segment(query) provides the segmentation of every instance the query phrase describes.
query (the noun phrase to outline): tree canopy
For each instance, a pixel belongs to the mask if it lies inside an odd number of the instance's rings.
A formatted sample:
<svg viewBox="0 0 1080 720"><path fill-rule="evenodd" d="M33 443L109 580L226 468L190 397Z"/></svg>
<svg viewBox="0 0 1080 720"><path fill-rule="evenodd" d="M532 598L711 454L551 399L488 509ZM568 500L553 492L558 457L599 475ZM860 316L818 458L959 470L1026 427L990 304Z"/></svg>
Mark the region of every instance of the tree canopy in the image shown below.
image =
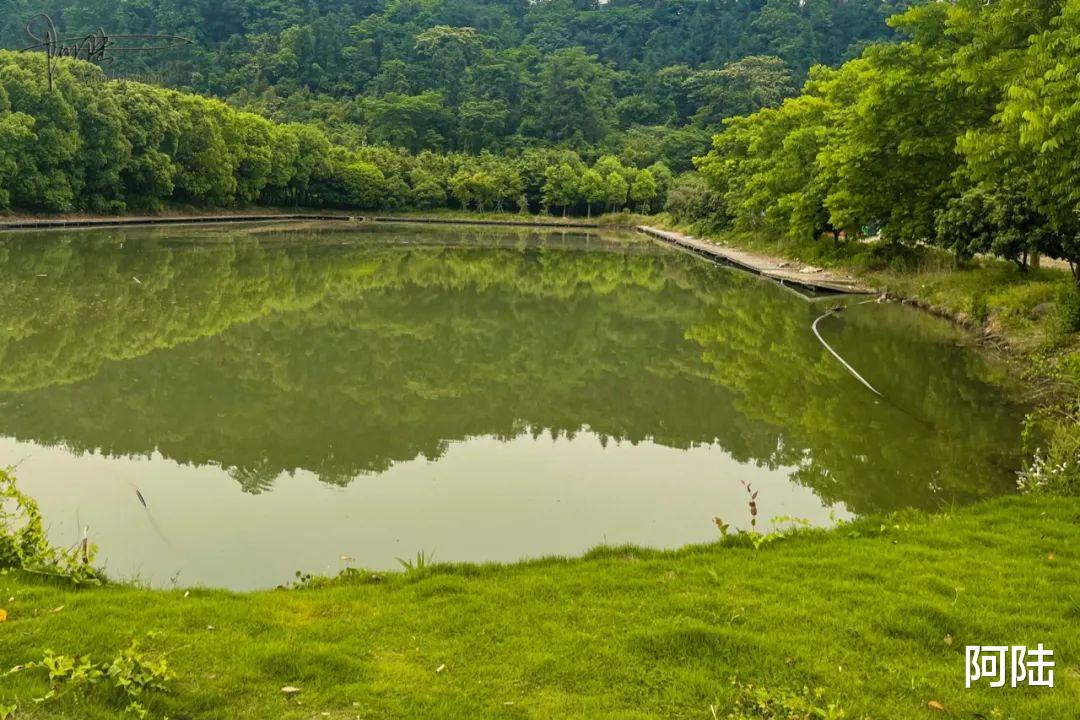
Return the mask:
<svg viewBox="0 0 1080 720"><path fill-rule="evenodd" d="M1025 267L1036 252L1067 260L1080 284L1080 199L1075 170L1080 164L1080 94L1077 32L1080 28L1080 3L1076 0L1009 0L991 4L970 0L917 6L888 21L902 34L901 42L874 45L838 69L812 68L801 95L746 115L728 119L711 152L697 159L697 166L723 204L721 221L740 227L815 239L828 230L837 237L878 234L897 244L936 243L966 258L976 253L993 253Z"/></svg>

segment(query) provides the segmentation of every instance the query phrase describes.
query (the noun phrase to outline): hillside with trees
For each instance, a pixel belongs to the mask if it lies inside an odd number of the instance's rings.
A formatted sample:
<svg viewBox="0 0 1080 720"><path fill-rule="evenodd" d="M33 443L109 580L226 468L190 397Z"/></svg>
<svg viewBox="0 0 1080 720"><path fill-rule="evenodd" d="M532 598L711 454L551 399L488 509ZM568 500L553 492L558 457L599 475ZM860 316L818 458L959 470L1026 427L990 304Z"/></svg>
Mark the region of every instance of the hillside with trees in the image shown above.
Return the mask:
<svg viewBox="0 0 1080 720"><path fill-rule="evenodd" d="M592 156L615 153L627 163L644 167L660 159L677 171L689 169L691 157L708 149L708 138L724 117L753 111L794 93L813 64L835 65L856 55L865 44L891 35L884 19L907 3L875 0L608 0L312 0L300 3L259 0L116 2L112 0L59 0L47 6L62 35L81 35L102 27L109 33L169 33L193 39L193 45L168 54L118 54L106 69L119 76L157 76L176 89L217 97L280 122L316 122L329 129L335 139L422 151L504 152L539 146L570 147ZM0 22L0 48L19 49L28 45L23 25L43 8L30 0L13 0Z"/></svg>

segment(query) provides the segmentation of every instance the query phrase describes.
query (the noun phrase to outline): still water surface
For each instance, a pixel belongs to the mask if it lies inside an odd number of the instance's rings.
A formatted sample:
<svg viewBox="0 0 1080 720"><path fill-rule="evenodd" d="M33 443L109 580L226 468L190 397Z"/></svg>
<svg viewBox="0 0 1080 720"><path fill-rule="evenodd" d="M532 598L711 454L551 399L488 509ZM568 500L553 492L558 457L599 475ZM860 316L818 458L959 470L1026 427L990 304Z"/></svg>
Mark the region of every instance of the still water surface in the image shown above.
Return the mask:
<svg viewBox="0 0 1080 720"><path fill-rule="evenodd" d="M501 561L582 551L602 543L674 547L716 538L715 515L737 528L749 528L746 482L757 492L763 528L780 515L825 525L854 515L969 501L1012 490L1017 463L1021 406L1013 401L1003 370L969 349L947 324L899 305L857 304L820 325L825 338L886 397L874 397L823 349L809 327L824 308L768 282L706 263L635 236L401 226L374 228L274 225L13 234L0 237L0 466L15 466L20 485L40 502L56 543L73 544L87 526L112 576L240 588L268 587L289 580L296 570L331 574L349 565L386 569L421 550L447 561Z"/></svg>

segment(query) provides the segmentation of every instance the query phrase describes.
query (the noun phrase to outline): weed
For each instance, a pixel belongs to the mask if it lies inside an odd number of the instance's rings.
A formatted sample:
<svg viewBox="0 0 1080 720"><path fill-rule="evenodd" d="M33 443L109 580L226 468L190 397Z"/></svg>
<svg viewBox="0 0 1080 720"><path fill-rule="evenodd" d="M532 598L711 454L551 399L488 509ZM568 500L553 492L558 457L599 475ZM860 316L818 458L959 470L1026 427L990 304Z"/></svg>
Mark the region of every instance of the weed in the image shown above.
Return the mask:
<svg viewBox="0 0 1080 720"><path fill-rule="evenodd" d="M967 310L968 317L973 322L980 325L986 322L989 317L990 311L989 304L986 295L982 293L976 293L970 298Z"/></svg>
<svg viewBox="0 0 1080 720"><path fill-rule="evenodd" d="M736 536L747 538L754 549L758 550L765 545L790 536L796 529L809 527L811 523L805 519L786 516L773 517L772 522L775 529L768 533L762 533L758 531L758 508L757 499L760 492L754 490L751 483L741 481L744 488L749 495L748 504L751 528L749 531L739 531ZM717 516L712 519L720 532L722 537L726 539L730 536L730 525ZM778 527L785 524L789 526L785 528Z"/></svg>
<svg viewBox="0 0 1080 720"><path fill-rule="evenodd" d="M433 564L434 556L434 551L427 553L422 550L417 552L415 559L410 559L396 558L397 562L402 566L406 574L410 574L423 571L428 568Z"/></svg>
<svg viewBox="0 0 1080 720"><path fill-rule="evenodd" d="M18 671L44 670L48 675L50 689L44 696L33 699L35 703L40 704L58 700L70 694L85 695L93 689L100 689L126 703L123 711L144 719L149 714L142 702L143 695L150 691L165 691L167 682L175 677L164 656L150 656L142 652L137 641L133 642L110 661L93 663L89 656L59 655L48 649L41 660L23 665ZM12 708L10 714L14 713L16 708Z"/></svg>
<svg viewBox="0 0 1080 720"><path fill-rule="evenodd" d="M54 547L49 543L40 511L36 502L17 488L14 478L5 471L0 470L0 569L21 569L31 573L67 579L77 585L100 584L100 575L93 565L96 547L85 537L75 545L66 549Z"/></svg>
<svg viewBox="0 0 1080 720"><path fill-rule="evenodd" d="M756 501L758 496L758 491L754 491L751 484L744 481L741 481L744 488L750 497L748 502L751 519L751 532L757 534L757 519L758 509Z"/></svg>
<svg viewBox="0 0 1080 720"><path fill-rule="evenodd" d="M784 691L778 692L750 684L738 687L737 696L726 717L730 720L839 720L845 717L845 712L833 703L825 703L824 694L820 689L812 691L805 687L799 692ZM714 718L720 718L717 707L712 705L710 709Z"/></svg>

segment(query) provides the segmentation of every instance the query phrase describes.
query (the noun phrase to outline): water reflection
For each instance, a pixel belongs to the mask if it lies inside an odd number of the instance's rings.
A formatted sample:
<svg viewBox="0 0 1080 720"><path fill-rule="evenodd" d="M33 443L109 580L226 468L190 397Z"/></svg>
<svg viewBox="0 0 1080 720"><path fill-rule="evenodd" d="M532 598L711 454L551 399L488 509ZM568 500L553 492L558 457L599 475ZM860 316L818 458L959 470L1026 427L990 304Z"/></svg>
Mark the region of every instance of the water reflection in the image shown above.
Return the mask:
<svg viewBox="0 0 1080 720"><path fill-rule="evenodd" d="M397 227L387 231L272 227L23 235L0 239L0 435L11 440L0 463L29 448L53 448L70 461L63 472L105 472L88 460L148 458L150 473L221 467L248 494L279 492L289 476L314 476L326 484L378 486L396 466L445 457L453 443L486 448L487 467L555 486L551 469L520 468L525 459L559 443L514 443L545 435L561 439L577 462L610 462L607 446L670 448L712 458L716 484L738 486L738 479L779 476L816 494L818 509L839 504L857 513L969 500L1009 490L1016 462L1019 408L1001 390L995 368L962 347L948 326L901 307L864 305L823 323L824 334L888 399L878 401L826 354L808 328L821 309L766 283L637 240L612 237ZM633 504L646 476L660 484L678 464L666 453L643 454L618 502ZM29 481L63 507L61 471L42 469ZM617 537L671 546L706 537L674 531L674 537ZM526 555L565 550L542 538ZM500 457L490 442L519 448L520 454ZM700 508L704 519L726 508ZM491 549L471 559L496 558Z"/></svg>

